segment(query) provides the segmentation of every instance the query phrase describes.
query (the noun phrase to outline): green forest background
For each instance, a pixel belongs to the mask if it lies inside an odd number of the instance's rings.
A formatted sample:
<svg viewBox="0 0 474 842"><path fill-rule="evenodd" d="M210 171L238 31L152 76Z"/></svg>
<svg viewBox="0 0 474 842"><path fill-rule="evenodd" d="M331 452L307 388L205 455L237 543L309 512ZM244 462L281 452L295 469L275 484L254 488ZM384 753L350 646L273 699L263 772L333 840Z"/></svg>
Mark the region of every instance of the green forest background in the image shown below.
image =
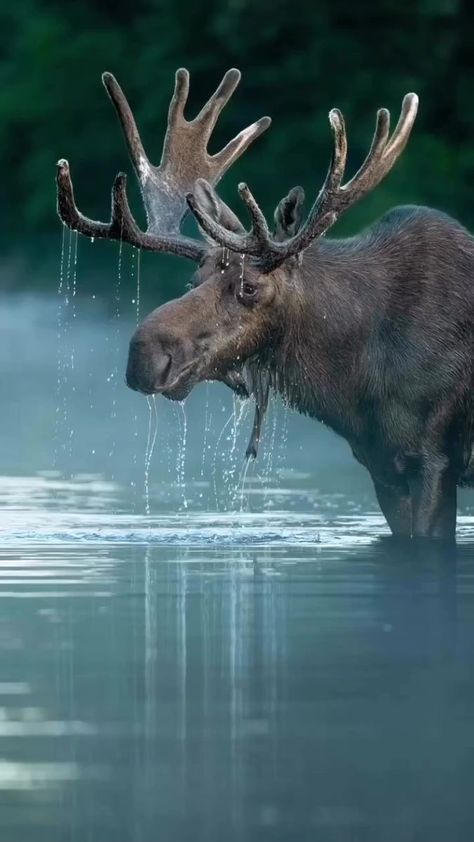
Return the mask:
<svg viewBox="0 0 474 842"><path fill-rule="evenodd" d="M269 215L280 198L293 184L302 184L312 200L327 169L331 140L327 114L333 105L343 109L348 125L351 169L359 165L370 143L376 107L386 104L396 120L403 95L412 89L420 95L421 105L415 131L401 162L383 184L340 222L336 234L350 234L396 203L420 202L451 212L474 230L474 129L473 4L467 0L358 0L297 0L101 0L63 3L58 0L16 0L0 8L0 246L3 259L2 286L25 283L31 288L48 285L49 269L57 259L61 229L55 213L55 161L62 156L70 159L79 207L94 218L108 218L112 179L119 169L131 170L116 117L99 79L103 70L115 72L132 104L150 158L158 163L175 69L182 64L191 70L190 114L202 105L228 67L237 66L244 72L241 84L222 116L214 140L216 148L263 113L272 116L274 124L227 175L220 192L237 210L236 183L245 178ZM107 259L113 244L103 244L86 252L97 283L107 286ZM176 267L177 273L190 271L186 261L151 255L157 267ZM174 270L164 272L160 289L165 296L172 292ZM137 217L143 221L136 192L132 197Z"/></svg>

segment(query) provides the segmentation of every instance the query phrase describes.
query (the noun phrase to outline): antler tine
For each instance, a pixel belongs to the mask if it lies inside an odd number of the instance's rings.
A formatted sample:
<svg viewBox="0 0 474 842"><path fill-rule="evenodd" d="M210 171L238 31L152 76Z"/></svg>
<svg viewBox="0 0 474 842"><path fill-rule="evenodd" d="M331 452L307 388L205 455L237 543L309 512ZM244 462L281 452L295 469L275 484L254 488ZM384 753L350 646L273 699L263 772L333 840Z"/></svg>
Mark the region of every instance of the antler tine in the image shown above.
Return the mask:
<svg viewBox="0 0 474 842"><path fill-rule="evenodd" d="M72 230L76 230L85 235L91 237L101 237L106 238L110 236L110 223L105 223L93 221L86 217L78 210L75 202L74 193L68 162L64 159L60 159L57 164L57 209L60 217L64 224Z"/></svg>
<svg viewBox="0 0 474 842"><path fill-rule="evenodd" d="M107 71L102 74L102 81L111 101L114 106L122 128L130 156L139 180L144 170L144 166L150 166L149 161L144 149L133 114L126 98L119 84L113 75Z"/></svg>
<svg viewBox="0 0 474 842"><path fill-rule="evenodd" d="M418 96L414 93L409 93L403 99L401 111L399 119L391 139L385 152L385 156L389 157L394 156L394 160L399 156L404 149L407 143L417 115L419 101Z"/></svg>
<svg viewBox="0 0 474 842"><path fill-rule="evenodd" d="M235 91L241 79L241 74L239 70L235 68L231 68L225 74L216 90L212 95L196 117L193 122L204 125L208 138L212 132L223 109Z"/></svg>
<svg viewBox="0 0 474 842"><path fill-rule="evenodd" d="M340 189L346 166L347 156L347 137L343 115L339 109L332 109L329 113L329 120L333 134L333 149L330 163L324 183L309 213L305 224L291 242L292 243L288 257L295 254L307 247L312 240L326 231L334 222L336 218L330 207L334 201L334 197Z"/></svg>
<svg viewBox="0 0 474 842"><path fill-rule="evenodd" d="M170 130L176 126L180 121L184 120L184 110L189 94L189 73L186 68L180 68L176 71L175 78L175 86L173 95L170 102L168 113L168 128L164 144L164 148L166 148L166 144Z"/></svg>
<svg viewBox="0 0 474 842"><path fill-rule="evenodd" d="M228 143L221 151L210 157L210 161L212 165L218 172L218 176L214 180L213 184L215 185L233 164L246 150L271 124L271 117L264 116L250 126L243 130Z"/></svg>
<svg viewBox="0 0 474 842"><path fill-rule="evenodd" d="M260 244L264 246L271 246L271 238L269 229L264 215L249 188L245 183L240 183L238 186L239 195L246 206L252 219L252 229L251 236L253 235Z"/></svg>
<svg viewBox="0 0 474 842"><path fill-rule="evenodd" d="M347 197L352 200L356 194L359 196L369 189L374 177L375 172L380 169L382 159L388 142L390 127L390 112L386 109L379 109L377 113L376 124L373 138L370 149L363 163L353 177L345 184L343 188Z"/></svg>
<svg viewBox="0 0 474 842"><path fill-rule="evenodd" d="M141 233L134 219L129 206L126 190L127 184L127 177L125 173L119 173L115 178L112 189L111 216L111 229L114 233L119 234L120 239L123 239L130 243L136 245Z"/></svg>
<svg viewBox="0 0 474 842"><path fill-rule="evenodd" d="M333 133L333 141L334 143L332 156L325 182L323 186L323 190L332 190L340 185L345 171L347 156L347 138L344 119L340 109L332 109L329 113L329 120Z"/></svg>
<svg viewBox="0 0 474 842"><path fill-rule="evenodd" d="M196 261L200 260L205 250L204 244L183 236L176 238L165 236L161 237L150 233L141 231L134 219L129 206L126 191L126 174L120 173L116 176L112 190L112 205L110 222L106 223L93 220L83 215L76 206L72 181L68 162L62 158L57 165L58 211L60 218L67 227L91 238L121 240L137 247L148 251L173 253Z"/></svg>

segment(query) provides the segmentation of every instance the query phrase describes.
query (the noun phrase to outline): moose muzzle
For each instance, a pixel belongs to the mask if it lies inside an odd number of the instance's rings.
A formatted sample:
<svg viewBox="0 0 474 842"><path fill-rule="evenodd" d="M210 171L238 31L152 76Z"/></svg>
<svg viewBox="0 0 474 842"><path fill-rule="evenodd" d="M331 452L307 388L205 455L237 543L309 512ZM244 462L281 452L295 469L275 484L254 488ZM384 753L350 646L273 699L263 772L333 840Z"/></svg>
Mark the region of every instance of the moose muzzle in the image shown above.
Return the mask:
<svg viewBox="0 0 474 842"><path fill-rule="evenodd" d="M181 335L176 335L163 325L157 324L151 325L147 319L136 331L130 342L126 376L127 385L134 390L148 395L160 393L171 399L180 400L187 396L195 382L193 376L198 366L197 356L193 343Z"/></svg>

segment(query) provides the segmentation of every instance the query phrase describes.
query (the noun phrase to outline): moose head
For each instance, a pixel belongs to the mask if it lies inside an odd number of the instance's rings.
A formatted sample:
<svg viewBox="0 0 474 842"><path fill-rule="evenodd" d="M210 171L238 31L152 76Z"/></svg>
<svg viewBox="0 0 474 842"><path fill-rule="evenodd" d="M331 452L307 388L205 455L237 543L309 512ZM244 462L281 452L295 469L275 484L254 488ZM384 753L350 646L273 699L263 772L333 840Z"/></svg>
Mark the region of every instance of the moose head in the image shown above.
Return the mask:
<svg viewBox="0 0 474 842"><path fill-rule="evenodd" d="M326 179L306 219L303 215L304 191L294 187L276 208L272 233L260 208L246 183L237 188L252 222L249 232L216 192L215 185L232 164L271 123L265 116L235 137L220 153L210 156L206 149L218 117L239 82L240 74L236 69L228 70L218 88L195 119L189 122L184 115L189 85L189 73L181 68L177 73L160 166L153 166L145 153L131 109L115 78L106 72L102 79L117 112L141 189L148 224L147 231L140 230L130 211L126 194L126 175L118 174L113 185L110 223L95 222L82 215L76 207L68 163L64 159L58 162L58 211L66 226L88 236L125 241L141 249L178 254L197 263L189 292L151 312L142 322L131 339L126 377L129 387L145 394L161 394L173 400L183 400L200 380L221 380L243 396L253 394L258 402L253 441L248 450L255 455L261 420L268 397L268 387L281 377L281 350L289 341L289 325L298 325L306 307L303 259L311 244L318 243L339 216L376 186L392 168L407 142L417 111L417 97L411 93L404 98L399 122L390 137L390 114L385 108L378 111L373 141L364 163L352 179L343 184L347 153L346 131L342 114L335 108L328 115L333 134L333 152ZM185 237L179 231L187 210L193 212L204 238L200 241Z"/></svg>

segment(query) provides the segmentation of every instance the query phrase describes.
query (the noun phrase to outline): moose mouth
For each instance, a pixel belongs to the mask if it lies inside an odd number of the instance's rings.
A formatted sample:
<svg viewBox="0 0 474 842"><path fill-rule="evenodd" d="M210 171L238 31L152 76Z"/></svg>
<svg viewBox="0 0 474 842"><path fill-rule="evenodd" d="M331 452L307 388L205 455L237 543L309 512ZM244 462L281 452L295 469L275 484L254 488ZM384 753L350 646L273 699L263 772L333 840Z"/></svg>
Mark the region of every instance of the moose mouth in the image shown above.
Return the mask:
<svg viewBox="0 0 474 842"><path fill-rule="evenodd" d="M189 395L193 388L200 380L198 371L199 365L199 361L193 360L184 367L171 383L166 383L154 390L154 394L161 394L166 398L173 401L183 401Z"/></svg>

